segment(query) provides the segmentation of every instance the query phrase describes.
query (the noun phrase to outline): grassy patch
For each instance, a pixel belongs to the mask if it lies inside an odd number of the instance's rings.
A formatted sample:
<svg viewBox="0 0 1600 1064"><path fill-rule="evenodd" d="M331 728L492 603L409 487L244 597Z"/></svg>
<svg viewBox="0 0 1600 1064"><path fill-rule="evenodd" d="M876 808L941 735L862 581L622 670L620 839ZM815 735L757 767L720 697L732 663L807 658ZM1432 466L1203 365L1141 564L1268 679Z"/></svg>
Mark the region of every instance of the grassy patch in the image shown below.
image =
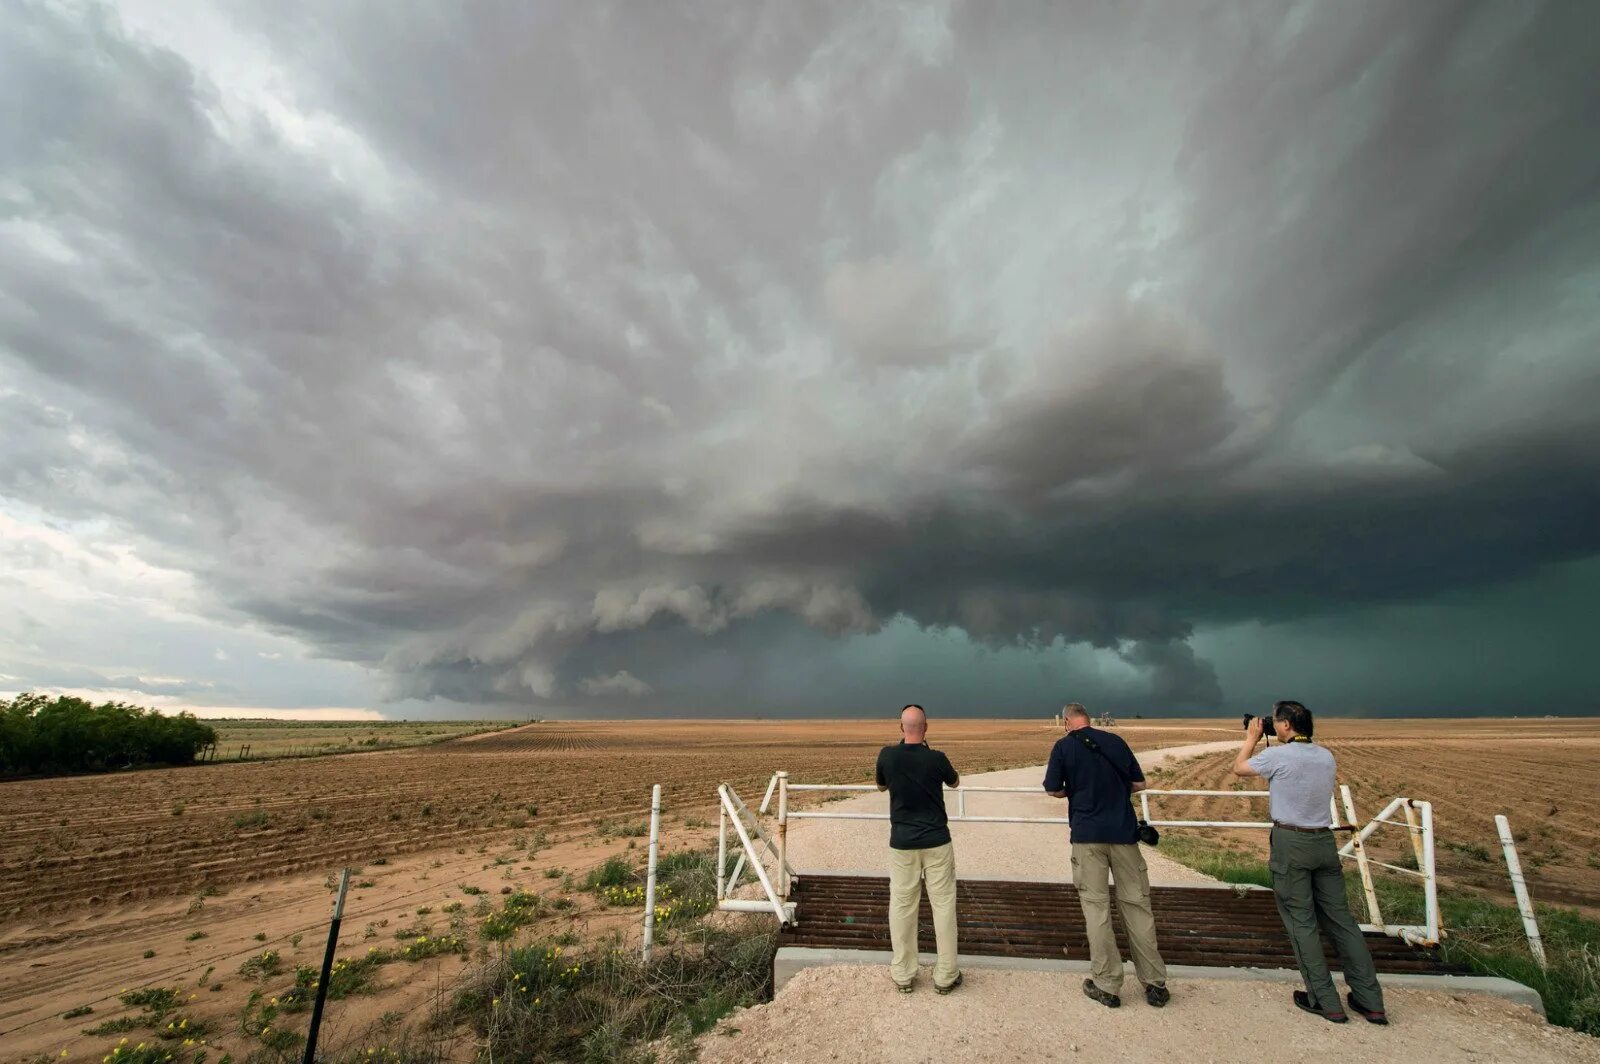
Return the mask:
<svg viewBox="0 0 1600 1064"><path fill-rule="evenodd" d="M1446 933L1439 952L1445 961L1463 965L1478 974L1506 977L1536 990L1541 996L1550 1022L1600 1037L1600 923L1572 910L1540 905L1536 907L1549 969L1540 969L1530 953L1518 909L1474 895L1444 890L1439 895L1440 917ZM1270 873L1264 861L1229 851L1205 839L1167 834L1162 838L1162 854L1223 881L1271 886ZM1386 923L1421 925L1426 905L1421 885L1379 871L1373 881ZM1352 912L1359 916L1366 911L1359 876L1347 874L1345 880Z"/></svg>
<svg viewBox="0 0 1600 1064"><path fill-rule="evenodd" d="M643 1047L656 1039L669 1038L684 1046L734 1008L767 999L775 937L764 923L737 931L702 927L659 949L648 967L616 942L575 950L552 944L537 944L509 951L482 968L449 1006L443 1022L468 1026L482 1041L484 1055L493 1059L643 1062L654 1058Z"/></svg>
<svg viewBox="0 0 1600 1064"><path fill-rule="evenodd" d="M608 887L623 887L633 885L639 880L640 872L636 865L625 857L620 855L613 855L597 868L591 870L585 878L583 885L584 890L593 892Z"/></svg>

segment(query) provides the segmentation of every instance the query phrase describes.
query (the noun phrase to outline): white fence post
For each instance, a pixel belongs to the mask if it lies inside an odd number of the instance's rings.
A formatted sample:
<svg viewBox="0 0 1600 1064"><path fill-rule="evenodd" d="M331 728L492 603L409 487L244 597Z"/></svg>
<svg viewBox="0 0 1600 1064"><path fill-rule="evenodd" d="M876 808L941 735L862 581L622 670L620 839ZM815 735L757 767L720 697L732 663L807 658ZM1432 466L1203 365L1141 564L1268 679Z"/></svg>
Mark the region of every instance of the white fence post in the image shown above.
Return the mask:
<svg viewBox="0 0 1600 1064"><path fill-rule="evenodd" d="M721 806L719 801L719 829L716 884L717 898L720 902L725 897L726 888L727 810Z"/></svg>
<svg viewBox="0 0 1600 1064"><path fill-rule="evenodd" d="M1354 851L1361 879L1370 922L1382 928L1383 920L1368 860L1364 843L1357 834L1353 833ZM1342 784L1339 789L1344 807L1346 821L1353 827L1359 827L1350 787Z"/></svg>
<svg viewBox="0 0 1600 1064"><path fill-rule="evenodd" d="M787 900L790 889L786 850L788 823L787 797L788 789L788 771L781 771L777 774L778 780L778 831L777 852L778 874L780 886L779 894L782 899Z"/></svg>
<svg viewBox="0 0 1600 1064"><path fill-rule="evenodd" d="M661 784L654 784L652 790L649 845L648 851L644 933L642 951L642 960L649 962L653 943L655 919L656 875L661 805Z"/></svg>
<svg viewBox="0 0 1600 1064"><path fill-rule="evenodd" d="M1421 870L1424 860L1424 848L1417 816L1410 799L1406 799L1401 805L1409 830L1409 837L1417 867Z"/></svg>
<svg viewBox="0 0 1600 1064"><path fill-rule="evenodd" d="M1508 871L1529 944L1530 950L1541 969L1547 968L1547 960L1536 918L1518 856L1507 816L1498 814L1494 818Z"/></svg>
<svg viewBox="0 0 1600 1064"><path fill-rule="evenodd" d="M1437 887L1433 815L1431 802L1419 802L1422 827L1424 886L1426 910L1427 936L1430 944L1438 944L1442 933Z"/></svg>

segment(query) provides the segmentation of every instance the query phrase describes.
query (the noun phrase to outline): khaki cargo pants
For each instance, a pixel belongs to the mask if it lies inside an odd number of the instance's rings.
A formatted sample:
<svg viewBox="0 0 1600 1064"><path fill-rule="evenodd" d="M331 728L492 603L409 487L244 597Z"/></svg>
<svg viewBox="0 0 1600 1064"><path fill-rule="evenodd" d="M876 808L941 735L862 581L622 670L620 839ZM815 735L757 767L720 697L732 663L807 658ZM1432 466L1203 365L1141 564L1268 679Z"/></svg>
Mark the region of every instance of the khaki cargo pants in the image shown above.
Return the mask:
<svg viewBox="0 0 1600 1064"><path fill-rule="evenodd" d="M1137 844L1073 843L1070 860L1085 920L1091 960L1091 975L1097 988L1109 994L1119 994L1124 978L1123 962L1114 933L1110 911L1110 878L1114 878L1118 908L1127 933L1138 979L1146 985L1166 983L1166 968L1158 950L1156 932L1151 908L1147 866Z"/></svg>
<svg viewBox="0 0 1600 1064"><path fill-rule="evenodd" d="M937 961L933 973L935 986L949 986L958 976L957 957L956 870L952 843L934 847L905 850L891 848L889 921L892 950L891 974L896 983L904 985L914 981L918 970L918 915L923 884L925 880L935 931Z"/></svg>

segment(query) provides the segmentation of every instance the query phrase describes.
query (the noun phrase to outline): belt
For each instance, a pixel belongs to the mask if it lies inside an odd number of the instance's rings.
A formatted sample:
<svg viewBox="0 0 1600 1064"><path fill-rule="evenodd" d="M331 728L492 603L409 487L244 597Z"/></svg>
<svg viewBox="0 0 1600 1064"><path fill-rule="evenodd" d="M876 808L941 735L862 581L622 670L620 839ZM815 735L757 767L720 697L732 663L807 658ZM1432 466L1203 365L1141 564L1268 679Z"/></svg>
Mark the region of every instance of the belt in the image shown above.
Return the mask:
<svg viewBox="0 0 1600 1064"><path fill-rule="evenodd" d="M1310 834L1319 834L1332 831L1333 829L1329 827L1304 827L1273 821L1275 827L1296 832Z"/></svg>

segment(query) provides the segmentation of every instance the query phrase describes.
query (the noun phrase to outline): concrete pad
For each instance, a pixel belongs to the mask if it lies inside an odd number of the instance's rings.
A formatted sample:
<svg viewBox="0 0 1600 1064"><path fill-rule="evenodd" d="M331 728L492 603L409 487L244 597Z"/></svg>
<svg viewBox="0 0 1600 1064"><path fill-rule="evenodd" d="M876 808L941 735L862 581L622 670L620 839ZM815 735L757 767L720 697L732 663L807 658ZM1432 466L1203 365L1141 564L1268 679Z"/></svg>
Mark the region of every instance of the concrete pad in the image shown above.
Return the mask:
<svg viewBox="0 0 1600 1064"><path fill-rule="evenodd" d="M1486 994L1531 1008L1542 1017L1546 1014L1539 993L1524 985L1502 977L1380 973L1382 986L1450 992ZM781 947L774 960L775 994L794 976L806 968L845 965L883 967L886 971L892 956L886 951ZM1227 968L1204 966L1168 965L1169 982L1176 984L1184 980L1264 981L1301 986L1299 971L1289 969ZM1036 971L1075 975L1087 974L1091 967L1088 959L1044 959L959 955L957 962L962 969L1013 971ZM934 954L924 953L919 955L919 963L930 968L935 962ZM1127 978L1136 986L1137 982L1129 965Z"/></svg>

